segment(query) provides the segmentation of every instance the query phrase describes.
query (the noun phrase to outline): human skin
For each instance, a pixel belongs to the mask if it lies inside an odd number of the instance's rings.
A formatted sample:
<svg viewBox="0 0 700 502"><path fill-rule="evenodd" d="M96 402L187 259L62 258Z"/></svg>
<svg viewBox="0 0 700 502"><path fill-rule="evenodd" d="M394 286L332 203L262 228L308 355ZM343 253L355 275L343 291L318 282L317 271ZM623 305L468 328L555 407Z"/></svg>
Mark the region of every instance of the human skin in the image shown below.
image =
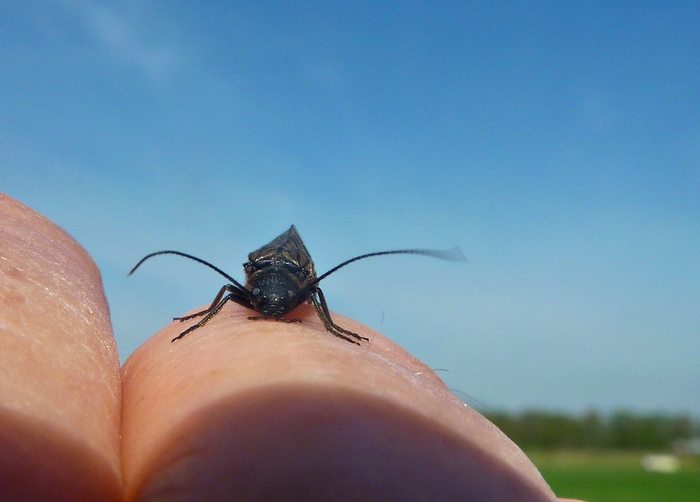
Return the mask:
<svg viewBox="0 0 700 502"><path fill-rule="evenodd" d="M108 309L98 269L81 246L50 221L6 195L0 194L0 500L115 501L122 498L120 471L120 417L121 403L119 363L111 329Z"/></svg>
<svg viewBox="0 0 700 502"><path fill-rule="evenodd" d="M247 319L253 312L231 303L202 328L173 343L169 342L193 321L169 323L128 357L119 374L118 360L99 274L88 254L57 226L9 197L0 194L0 500L168 500L425 500L534 501L557 500L527 457L491 423L456 398L430 369L383 335L334 313L335 322L370 339L359 347L330 335L307 304L290 314L302 320L301 324Z"/></svg>

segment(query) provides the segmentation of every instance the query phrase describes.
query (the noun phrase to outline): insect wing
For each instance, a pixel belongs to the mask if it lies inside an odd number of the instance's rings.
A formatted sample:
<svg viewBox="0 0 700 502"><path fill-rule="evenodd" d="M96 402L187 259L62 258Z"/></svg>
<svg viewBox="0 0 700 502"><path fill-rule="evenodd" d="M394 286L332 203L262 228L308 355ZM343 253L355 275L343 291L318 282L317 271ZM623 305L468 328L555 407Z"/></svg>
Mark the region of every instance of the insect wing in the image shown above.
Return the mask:
<svg viewBox="0 0 700 502"><path fill-rule="evenodd" d="M282 267L297 275L303 276L303 281L316 279L314 264L294 225L288 230L267 244L249 254L249 263L245 265L246 270L252 272L271 266Z"/></svg>

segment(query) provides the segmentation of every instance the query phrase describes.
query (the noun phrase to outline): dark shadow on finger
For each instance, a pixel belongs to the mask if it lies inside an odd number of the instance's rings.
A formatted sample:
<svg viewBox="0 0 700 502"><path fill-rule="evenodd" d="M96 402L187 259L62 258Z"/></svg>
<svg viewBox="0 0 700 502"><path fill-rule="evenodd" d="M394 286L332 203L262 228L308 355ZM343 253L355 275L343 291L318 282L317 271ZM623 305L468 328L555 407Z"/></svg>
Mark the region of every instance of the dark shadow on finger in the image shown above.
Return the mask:
<svg viewBox="0 0 700 502"><path fill-rule="evenodd" d="M389 401L357 392L318 385L288 385L257 388L219 401L201 410L181 424L174 424L167 443L151 453L142 473L134 478L139 485L127 487L129 500L206 501L226 500L347 501L553 501L555 497L542 481L530 478L500 455L479 449L477 439L472 443L424 416Z"/></svg>

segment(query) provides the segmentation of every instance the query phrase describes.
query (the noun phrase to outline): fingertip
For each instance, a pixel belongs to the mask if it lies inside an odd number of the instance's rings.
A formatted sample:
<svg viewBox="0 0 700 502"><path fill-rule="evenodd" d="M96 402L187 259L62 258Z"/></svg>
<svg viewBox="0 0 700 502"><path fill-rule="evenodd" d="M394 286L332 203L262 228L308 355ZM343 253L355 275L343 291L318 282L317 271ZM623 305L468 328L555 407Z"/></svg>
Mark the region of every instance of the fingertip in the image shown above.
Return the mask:
<svg viewBox="0 0 700 502"><path fill-rule="evenodd" d="M65 500L65 493L78 494L82 482L91 499L76 495L74 500L117 500L121 498L120 465L120 408L121 392L118 357L109 319L109 311L97 267L85 250L63 230L43 216L8 196L0 194L0 366L0 480L0 500L14 500L5 490L20 490L26 493L17 500Z"/></svg>
<svg viewBox="0 0 700 502"><path fill-rule="evenodd" d="M168 342L180 327L170 323L133 354L124 365L124 474L128 500L139 500L169 492L197 494L181 500L220 500L238 493L274 498L285 489L309 500L334 500L323 493L344 494L346 500L394 500L389 493L425 493L412 500L455 500L443 494L471 493L475 500L556 500L526 456L488 421L458 400L429 368L382 335L341 316L333 315L335 322L370 339L360 347L330 335L310 307L294 311L304 322L248 321L249 310L231 304L203 327L174 344Z"/></svg>

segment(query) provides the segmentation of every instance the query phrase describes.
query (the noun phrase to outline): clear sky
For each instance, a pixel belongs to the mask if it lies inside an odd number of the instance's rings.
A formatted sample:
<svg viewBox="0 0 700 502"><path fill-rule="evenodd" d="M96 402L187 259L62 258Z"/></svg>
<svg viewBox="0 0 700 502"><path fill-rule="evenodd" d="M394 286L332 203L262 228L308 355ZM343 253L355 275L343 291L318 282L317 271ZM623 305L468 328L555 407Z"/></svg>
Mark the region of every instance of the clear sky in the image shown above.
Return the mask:
<svg viewBox="0 0 700 502"><path fill-rule="evenodd" d="M700 411L700 9L696 2L299 2L164 1L6 0L0 4L0 189L51 218L81 242L101 267L121 359L174 316L212 300L223 279L200 265L175 257L157 257L127 280L126 273L142 255L165 248L200 255L242 280L245 256L295 223L321 273L356 254L405 247L462 248L470 262L451 263L415 256L380 257L351 265L322 283L331 308L383 331L440 372L449 386L482 402L489 410L540 407L556 410Z"/></svg>

